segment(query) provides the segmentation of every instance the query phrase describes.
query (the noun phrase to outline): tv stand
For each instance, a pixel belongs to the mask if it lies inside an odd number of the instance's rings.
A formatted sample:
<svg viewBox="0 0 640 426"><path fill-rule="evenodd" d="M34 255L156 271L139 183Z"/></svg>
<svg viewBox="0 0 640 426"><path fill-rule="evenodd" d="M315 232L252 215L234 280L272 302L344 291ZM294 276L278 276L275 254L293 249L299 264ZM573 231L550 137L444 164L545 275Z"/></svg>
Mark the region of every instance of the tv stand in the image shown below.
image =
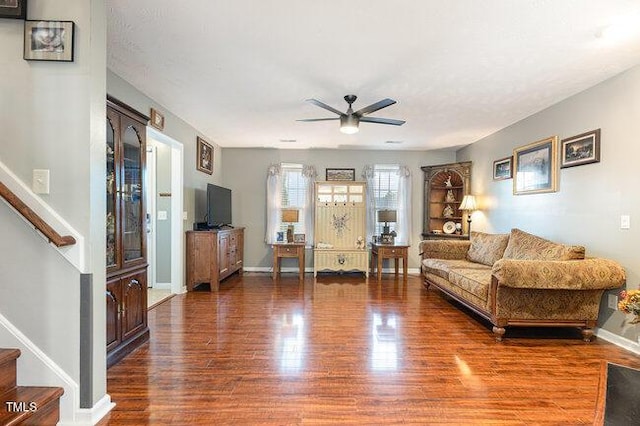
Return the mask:
<svg viewBox="0 0 640 426"><path fill-rule="evenodd" d="M211 291L218 291L220 281L237 272L242 275L243 259L244 227L222 229L191 231L186 231L186 278L187 291L193 291L196 286L203 283L209 283Z"/></svg>

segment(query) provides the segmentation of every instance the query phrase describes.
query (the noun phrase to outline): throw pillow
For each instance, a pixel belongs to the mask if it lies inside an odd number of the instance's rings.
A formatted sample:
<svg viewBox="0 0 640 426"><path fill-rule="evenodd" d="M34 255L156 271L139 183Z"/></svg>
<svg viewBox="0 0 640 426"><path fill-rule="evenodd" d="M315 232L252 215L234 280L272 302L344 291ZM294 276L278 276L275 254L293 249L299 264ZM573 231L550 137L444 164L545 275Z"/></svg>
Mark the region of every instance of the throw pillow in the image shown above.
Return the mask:
<svg viewBox="0 0 640 426"><path fill-rule="evenodd" d="M511 232L507 246L503 257L507 259L534 260L577 260L584 259L585 255L585 250L584 246L572 246L556 243L514 228Z"/></svg>
<svg viewBox="0 0 640 426"><path fill-rule="evenodd" d="M471 243L467 255L467 259L470 261L483 264L491 267L496 261L502 258L509 240L509 234L490 234L471 231Z"/></svg>

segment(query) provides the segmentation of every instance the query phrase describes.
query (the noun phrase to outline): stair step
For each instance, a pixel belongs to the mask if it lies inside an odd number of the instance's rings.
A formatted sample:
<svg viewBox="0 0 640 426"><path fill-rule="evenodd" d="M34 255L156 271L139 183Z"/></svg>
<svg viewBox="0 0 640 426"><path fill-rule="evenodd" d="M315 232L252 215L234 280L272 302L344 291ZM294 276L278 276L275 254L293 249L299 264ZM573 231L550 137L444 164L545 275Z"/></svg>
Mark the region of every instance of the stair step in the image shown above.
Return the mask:
<svg viewBox="0 0 640 426"><path fill-rule="evenodd" d="M31 425L45 426L46 425L56 425L59 419L59 399L64 392L62 388L54 387L19 386L0 394L0 425L7 426L22 425L26 426Z"/></svg>
<svg viewBox="0 0 640 426"><path fill-rule="evenodd" d="M17 365L16 361L20 354L21 353L19 349L0 349L0 394L16 387L16 371Z"/></svg>

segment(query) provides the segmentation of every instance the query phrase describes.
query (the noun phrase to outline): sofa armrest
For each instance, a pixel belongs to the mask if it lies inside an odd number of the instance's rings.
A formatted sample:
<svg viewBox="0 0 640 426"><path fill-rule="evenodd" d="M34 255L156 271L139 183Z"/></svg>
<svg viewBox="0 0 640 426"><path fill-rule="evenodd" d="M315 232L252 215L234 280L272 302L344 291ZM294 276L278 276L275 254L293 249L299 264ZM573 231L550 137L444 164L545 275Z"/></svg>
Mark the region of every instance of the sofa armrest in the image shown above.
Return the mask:
<svg viewBox="0 0 640 426"><path fill-rule="evenodd" d="M470 240L422 240L419 247L421 259L433 258L440 259L465 259L470 246Z"/></svg>
<svg viewBox="0 0 640 426"><path fill-rule="evenodd" d="M624 269L615 261L599 258L589 258L582 260L552 261L501 259L492 266L492 274L497 280L499 286L505 286L515 288L581 290L610 289L619 288L625 283L626 277Z"/></svg>

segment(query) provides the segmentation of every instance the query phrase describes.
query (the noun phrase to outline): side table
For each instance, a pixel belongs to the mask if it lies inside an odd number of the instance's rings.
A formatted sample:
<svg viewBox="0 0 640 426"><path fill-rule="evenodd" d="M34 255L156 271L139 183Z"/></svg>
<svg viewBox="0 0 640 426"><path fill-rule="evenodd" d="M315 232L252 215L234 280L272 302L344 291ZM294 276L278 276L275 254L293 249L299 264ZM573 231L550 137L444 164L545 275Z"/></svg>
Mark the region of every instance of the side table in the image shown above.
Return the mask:
<svg viewBox="0 0 640 426"><path fill-rule="evenodd" d="M402 243L389 244L371 243L371 271L372 273L376 272L377 267L377 281L381 280L383 260L385 259L394 259L395 263L395 275L398 275L399 269L399 260L402 259L403 263L403 278L407 279L408 263L407 265L408 251L410 245Z"/></svg>
<svg viewBox="0 0 640 426"><path fill-rule="evenodd" d="M272 243L273 255L273 279L276 279L280 272L281 258L297 258L299 265L299 277L301 281L304 280L305 260L305 243Z"/></svg>

